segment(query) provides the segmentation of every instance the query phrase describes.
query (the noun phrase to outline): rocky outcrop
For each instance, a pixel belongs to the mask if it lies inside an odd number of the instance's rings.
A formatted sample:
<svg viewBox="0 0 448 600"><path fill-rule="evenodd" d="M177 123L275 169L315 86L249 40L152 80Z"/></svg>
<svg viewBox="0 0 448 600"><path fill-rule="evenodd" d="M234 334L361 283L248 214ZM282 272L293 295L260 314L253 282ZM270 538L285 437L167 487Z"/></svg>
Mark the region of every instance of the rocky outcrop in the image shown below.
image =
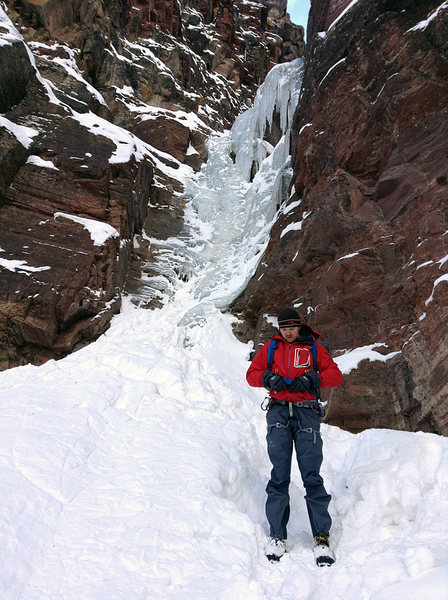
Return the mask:
<svg viewBox="0 0 448 600"><path fill-rule="evenodd" d="M362 362L346 376L344 385L333 392L326 421L354 431L373 426L448 433L448 388L445 373L448 362L448 337L445 323L448 316L448 233L446 159L448 151L447 121L448 85L447 7L439 2L403 2L396 6L384 1L359 0L355 3L331 1L312 3L308 31L309 46L303 88L294 124L294 187L288 206L273 229L269 245L257 271L244 294L235 303L234 310L247 321L240 335L263 341L270 332L266 316L286 305L296 305L310 324L324 332L335 354L376 343L384 344L382 353L399 352L387 362Z"/></svg>
<svg viewBox="0 0 448 600"><path fill-rule="evenodd" d="M142 227L152 175L152 166L133 151L131 135L127 141L128 157L122 161L112 159L119 148L110 136L112 125L92 113L84 113L87 120L61 103L44 82L30 61L23 42L17 37L6 49L13 60L16 52L20 61L25 53L28 58L23 70L28 78L22 95L0 121L2 128L0 163L0 263L2 281L0 303L0 364L2 368L27 362L38 363L51 357L60 357L102 334L112 315L120 308L120 292L130 263L133 233ZM9 80L7 72L1 86L7 87Z"/></svg>
<svg viewBox="0 0 448 600"><path fill-rule="evenodd" d="M0 6L0 122L0 267L2 282L0 297L0 368L58 358L91 341L106 329L113 313L119 310L123 285L150 307L158 304L160 288L164 289L163 241L180 231L183 223L182 177L189 170L198 170L206 157L205 139L212 130L224 130L251 101L257 87L274 63L292 58L303 50L303 30L290 24L285 1L190 0L10 0Z"/></svg>

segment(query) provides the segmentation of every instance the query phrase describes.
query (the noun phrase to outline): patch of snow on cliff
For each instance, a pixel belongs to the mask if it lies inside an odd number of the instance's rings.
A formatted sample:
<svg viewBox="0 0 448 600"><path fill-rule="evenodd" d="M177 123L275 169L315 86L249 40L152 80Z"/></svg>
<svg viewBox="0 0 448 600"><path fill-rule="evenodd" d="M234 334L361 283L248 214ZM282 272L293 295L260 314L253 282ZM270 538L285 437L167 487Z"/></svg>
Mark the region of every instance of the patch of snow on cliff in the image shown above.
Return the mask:
<svg viewBox="0 0 448 600"><path fill-rule="evenodd" d="M31 273L45 271L52 268L49 266L45 266L37 267L29 266L26 261L22 260L14 260L4 259L0 258L0 266L12 272L16 271L28 275Z"/></svg>
<svg viewBox="0 0 448 600"><path fill-rule="evenodd" d="M436 18L440 12L448 8L448 0L445 0L439 7L429 14L428 18L420 22L416 25L408 30L408 32L413 31L421 30L425 30L432 20Z"/></svg>
<svg viewBox="0 0 448 600"><path fill-rule="evenodd" d="M31 146L33 139L39 132L33 128L16 124L11 121L4 116L0 115L0 126L3 127L14 137L26 148L28 148Z"/></svg>
<svg viewBox="0 0 448 600"><path fill-rule="evenodd" d="M326 31L328 31L337 25L338 22L344 17L346 13L348 13L351 9L359 0L353 0L350 3L341 13L329 26Z"/></svg>
<svg viewBox="0 0 448 600"><path fill-rule="evenodd" d="M382 342L373 344L357 348L353 350L346 351L341 355L334 358L340 369L343 374L347 374L358 367L359 363L364 360L386 362L400 353L400 351L391 352L385 355L375 351L375 348L388 346Z"/></svg>
<svg viewBox="0 0 448 600"><path fill-rule="evenodd" d="M292 231L300 231L302 228L303 221L311 214L311 211L307 212L304 212L302 216L302 220L299 222L295 222L288 225L282 232L280 236L280 239L289 232Z"/></svg>
<svg viewBox="0 0 448 600"><path fill-rule="evenodd" d="M11 45L15 42L22 42L23 44L23 39L7 15L4 9L2 7L3 3L0 7L0 47L8 45Z"/></svg>
<svg viewBox="0 0 448 600"><path fill-rule="evenodd" d="M54 215L54 219L63 218L70 220L82 225L88 232L95 246L103 246L107 240L112 237L119 237L119 232L113 227L107 223L87 218L85 218L61 212L56 212Z"/></svg>
<svg viewBox="0 0 448 600"><path fill-rule="evenodd" d="M425 301L425 305L427 306L433 301L435 288L443 282L448 281L448 274L445 274L436 279L436 280L433 285L433 289L430 297Z"/></svg>
<svg viewBox="0 0 448 600"><path fill-rule="evenodd" d="M53 56L50 58L44 55L41 57L45 60L61 66L69 76L81 82L87 89L90 94L96 98L99 102L105 106L107 105L104 99L97 89L88 82L84 77L77 64L74 50L68 46L64 44L53 43L51 46L40 42L30 42L29 45L33 50L35 52L39 52L39 49L50 50L61 50L68 55L68 58L63 58L59 56Z"/></svg>
<svg viewBox="0 0 448 600"><path fill-rule="evenodd" d="M346 56L338 61L328 69L327 73L325 75L321 80L318 85L318 89L324 81L335 68L339 65L346 61Z"/></svg>
<svg viewBox="0 0 448 600"><path fill-rule="evenodd" d="M32 164L39 167L52 169L58 171L59 169L54 165L52 161L48 160L45 160L40 157L36 155L30 155L27 160L25 164Z"/></svg>
<svg viewBox="0 0 448 600"><path fill-rule="evenodd" d="M116 164L127 163L134 157L137 162L141 161L146 158L157 168L162 172L167 173L169 176L179 180L191 175L193 171L190 167L179 162L174 157L155 148L144 142L138 137L126 130L102 118L91 112L85 113L79 113L72 110L72 117L89 130L92 134L103 136L110 140L115 144L116 148L109 159L109 163ZM167 165L164 160L175 167Z"/></svg>

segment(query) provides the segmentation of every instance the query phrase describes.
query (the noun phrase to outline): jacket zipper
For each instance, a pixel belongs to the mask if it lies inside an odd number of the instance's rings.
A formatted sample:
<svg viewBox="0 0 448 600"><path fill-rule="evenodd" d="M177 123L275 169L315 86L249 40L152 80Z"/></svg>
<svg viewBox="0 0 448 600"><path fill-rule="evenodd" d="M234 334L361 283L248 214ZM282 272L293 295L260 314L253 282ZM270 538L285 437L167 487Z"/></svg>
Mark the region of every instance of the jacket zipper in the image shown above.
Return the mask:
<svg viewBox="0 0 448 600"><path fill-rule="evenodd" d="M290 378L290 365L291 349L292 345L290 342L289 347L288 355L287 372L287 376L289 380ZM292 401L292 394L288 389L289 401Z"/></svg>

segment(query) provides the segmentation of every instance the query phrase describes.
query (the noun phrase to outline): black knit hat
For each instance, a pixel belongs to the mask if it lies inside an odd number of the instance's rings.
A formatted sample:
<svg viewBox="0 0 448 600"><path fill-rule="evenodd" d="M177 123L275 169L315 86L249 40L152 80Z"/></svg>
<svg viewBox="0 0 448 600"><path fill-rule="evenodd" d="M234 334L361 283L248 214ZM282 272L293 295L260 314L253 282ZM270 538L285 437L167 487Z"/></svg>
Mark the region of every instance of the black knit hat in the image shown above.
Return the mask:
<svg viewBox="0 0 448 600"><path fill-rule="evenodd" d="M294 309L285 309L280 311L278 315L278 328L285 327L290 327L299 326L301 322L299 315Z"/></svg>

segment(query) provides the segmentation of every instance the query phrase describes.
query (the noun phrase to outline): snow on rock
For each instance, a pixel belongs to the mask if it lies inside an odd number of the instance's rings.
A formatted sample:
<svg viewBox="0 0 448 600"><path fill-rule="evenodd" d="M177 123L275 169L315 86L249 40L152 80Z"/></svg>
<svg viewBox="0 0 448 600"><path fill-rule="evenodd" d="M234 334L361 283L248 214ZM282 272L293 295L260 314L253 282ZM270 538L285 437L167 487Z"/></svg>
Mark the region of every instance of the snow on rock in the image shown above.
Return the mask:
<svg viewBox="0 0 448 600"><path fill-rule="evenodd" d="M67 59L60 56L51 56L51 62L61 66L66 72L68 76L75 79L83 84L92 96L94 96L99 103L107 107L107 105L104 99L97 89L87 81L83 74L80 70L76 62L75 51L67 45L54 42L53 44L49 45L39 42L29 42L28 46L32 49L33 53L39 54L42 49L44 52L44 58L45 56L45 51L58 51L67 55Z"/></svg>
<svg viewBox="0 0 448 600"><path fill-rule="evenodd" d="M73 118L95 135L100 135L112 140L116 147L109 160L110 164L123 163L130 161L133 155L137 161L141 161L148 153L148 146L137 137L126 130L98 116L90 111L87 113L79 113L72 111Z"/></svg>
<svg viewBox="0 0 448 600"><path fill-rule="evenodd" d="M7 15L3 8L4 5L0 5L0 47L16 43L23 44L30 63L34 71L34 75L44 88L48 98L49 102L57 105L61 105L61 103L56 97L53 91L51 82L41 76L36 64L35 58L30 49L23 38Z"/></svg>
<svg viewBox="0 0 448 600"><path fill-rule="evenodd" d="M54 164L52 161L42 159L42 158L36 155L30 155L27 160L25 164L32 164L39 167L52 169L55 170L59 170Z"/></svg>
<svg viewBox="0 0 448 600"><path fill-rule="evenodd" d="M0 7L0 46L10 45L16 42L23 42L23 39L7 15L3 8L3 3Z"/></svg>
<svg viewBox="0 0 448 600"><path fill-rule="evenodd" d="M16 124L11 121L5 117L0 114L0 127L3 127L21 143L25 148L29 148L31 145L34 137L39 133L36 129L29 127Z"/></svg>
<svg viewBox="0 0 448 600"><path fill-rule="evenodd" d="M375 348L387 346L386 344L380 343L376 343L345 352L340 356L335 357L335 361L338 365L343 374L347 374L354 369L356 369L362 360L379 361L384 362L401 353L398 351L390 352L384 355L376 351Z"/></svg>
<svg viewBox="0 0 448 600"><path fill-rule="evenodd" d="M23 260L7 259L0 258L0 266L12 272L16 271L28 275L33 272L39 272L48 270L52 267L48 266L34 267L27 264L27 262Z"/></svg>
<svg viewBox="0 0 448 600"><path fill-rule="evenodd" d="M111 237L119 237L119 232L112 226L107 223L87 218L85 218L61 212L54 213L54 219L63 218L73 221L82 225L88 232L95 246L102 246Z"/></svg>
<svg viewBox="0 0 448 600"><path fill-rule="evenodd" d="M292 223L287 226L282 232L280 236L280 239L289 232L292 231L300 231L302 228L303 221L311 214L311 210L303 213L301 221Z"/></svg>
<svg viewBox="0 0 448 600"><path fill-rule="evenodd" d="M435 283L434 281L432 292L429 298L425 301L425 305L428 306L433 300L434 296L435 288L443 282L448 281L448 274L444 274L436 279Z"/></svg>
<svg viewBox="0 0 448 600"><path fill-rule="evenodd" d="M346 61L346 56L338 61L333 65L330 68L321 80L318 85L318 89L321 86L324 81L335 68Z"/></svg>
<svg viewBox="0 0 448 600"><path fill-rule="evenodd" d="M345 14L349 12L352 7L359 1L357 0L352 0L340 14L333 21L328 27L327 30L328 31L337 25L338 22L343 18Z"/></svg>
<svg viewBox="0 0 448 600"><path fill-rule="evenodd" d="M312 126L312 123L308 123L304 125L303 125L300 129L298 133L298 135L299 137L301 133L308 127Z"/></svg>
<svg viewBox="0 0 448 600"><path fill-rule="evenodd" d="M115 145L116 149L111 155L109 159L109 163L114 164L119 164L129 162L133 157L138 163L146 158L158 169L162 172L177 180L180 180L191 175L193 171L188 165L182 164L172 156L160 151L148 144L144 142L138 137L126 130L98 116L90 111L87 113L79 113L72 110L72 117L89 130L92 134L105 137L112 141ZM164 159L175 166L176 167L169 166L163 162Z"/></svg>
<svg viewBox="0 0 448 600"><path fill-rule="evenodd" d="M440 12L448 8L448 0L445 0L439 7L430 13L426 19L418 23L415 26L408 30L409 31L425 30L428 26L432 20L436 18Z"/></svg>

